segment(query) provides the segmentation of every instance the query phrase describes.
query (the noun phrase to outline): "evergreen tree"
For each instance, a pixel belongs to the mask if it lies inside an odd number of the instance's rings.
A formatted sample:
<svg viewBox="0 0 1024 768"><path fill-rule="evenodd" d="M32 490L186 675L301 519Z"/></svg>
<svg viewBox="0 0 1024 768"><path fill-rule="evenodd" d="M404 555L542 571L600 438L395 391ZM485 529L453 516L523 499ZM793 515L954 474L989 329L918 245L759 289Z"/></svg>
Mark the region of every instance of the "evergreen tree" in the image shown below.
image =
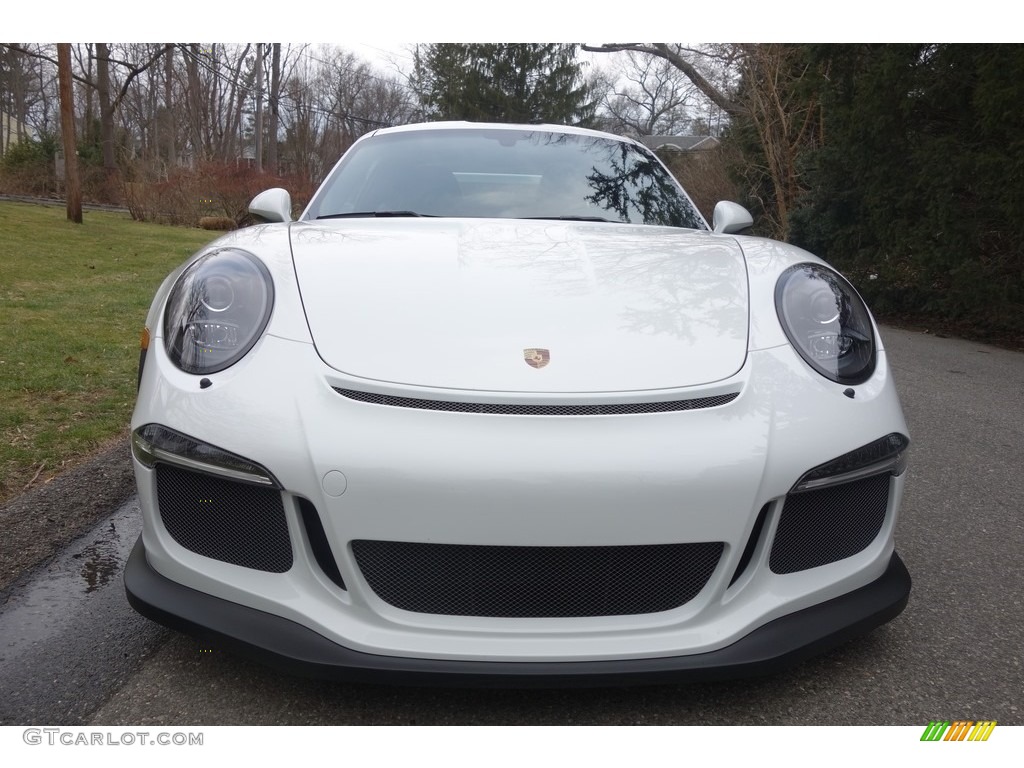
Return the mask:
<svg viewBox="0 0 1024 768"><path fill-rule="evenodd" d="M583 80L581 66L576 59L577 46L564 44L509 44L505 43L451 44L429 44L418 50L415 59L414 85L418 91L425 118L432 120L459 120L532 123L545 122L584 125L592 122L596 108L596 102Z"/></svg>
<svg viewBox="0 0 1024 768"><path fill-rule="evenodd" d="M922 44L825 46L813 51L829 72L828 87L821 90L826 143L803 159L810 172L809 192L792 218L792 240L824 256L852 274L878 311L896 311L902 315L937 316L972 324L975 329L1019 334L1018 320L1024 304L1024 144L1017 125L1024 80L1024 47L1017 45Z"/></svg>

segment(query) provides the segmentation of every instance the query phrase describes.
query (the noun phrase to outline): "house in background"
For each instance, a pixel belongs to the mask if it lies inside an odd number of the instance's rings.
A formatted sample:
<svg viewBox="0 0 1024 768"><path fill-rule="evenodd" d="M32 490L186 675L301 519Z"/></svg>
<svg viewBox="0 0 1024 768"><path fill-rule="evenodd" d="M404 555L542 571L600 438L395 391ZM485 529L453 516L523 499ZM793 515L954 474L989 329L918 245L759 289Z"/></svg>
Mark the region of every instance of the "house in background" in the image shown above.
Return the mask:
<svg viewBox="0 0 1024 768"><path fill-rule="evenodd" d="M36 139L35 131L27 125L0 109L0 157L13 145L24 139Z"/></svg>
<svg viewBox="0 0 1024 768"><path fill-rule="evenodd" d="M663 150L685 152L701 151L715 148L719 146L721 142L718 138L711 136L644 136L639 138L640 142L654 151Z"/></svg>

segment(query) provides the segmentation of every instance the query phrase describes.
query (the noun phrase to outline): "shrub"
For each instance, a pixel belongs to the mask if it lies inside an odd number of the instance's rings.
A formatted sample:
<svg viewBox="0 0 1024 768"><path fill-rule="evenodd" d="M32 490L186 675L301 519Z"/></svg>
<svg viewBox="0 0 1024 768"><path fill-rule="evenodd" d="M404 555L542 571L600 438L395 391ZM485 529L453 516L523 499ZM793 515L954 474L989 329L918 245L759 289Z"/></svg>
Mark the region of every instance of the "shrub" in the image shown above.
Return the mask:
<svg viewBox="0 0 1024 768"><path fill-rule="evenodd" d="M227 231L235 229L237 226L235 220L229 217L215 216L204 216L199 219L199 227L206 230L220 230Z"/></svg>
<svg viewBox="0 0 1024 768"><path fill-rule="evenodd" d="M712 149L688 152L670 151L663 151L658 154L682 185L707 221L711 223L714 207L718 201L725 200L738 201L740 192L730 173L730 150L724 145Z"/></svg>
<svg viewBox="0 0 1024 768"><path fill-rule="evenodd" d="M10 146L0 160L0 189L3 193L47 197L57 193L57 180L54 160L57 148L56 137L46 136L39 140L23 140Z"/></svg>
<svg viewBox="0 0 1024 768"><path fill-rule="evenodd" d="M153 221L192 226L204 226L202 219L226 219L232 223L232 227L249 224L248 203L260 192L276 185L290 190L295 208L304 207L314 191L311 183L297 176L274 176L259 173L245 166L211 162L194 169L176 169L166 180L155 182L125 182L123 186L124 200L133 218L142 221Z"/></svg>

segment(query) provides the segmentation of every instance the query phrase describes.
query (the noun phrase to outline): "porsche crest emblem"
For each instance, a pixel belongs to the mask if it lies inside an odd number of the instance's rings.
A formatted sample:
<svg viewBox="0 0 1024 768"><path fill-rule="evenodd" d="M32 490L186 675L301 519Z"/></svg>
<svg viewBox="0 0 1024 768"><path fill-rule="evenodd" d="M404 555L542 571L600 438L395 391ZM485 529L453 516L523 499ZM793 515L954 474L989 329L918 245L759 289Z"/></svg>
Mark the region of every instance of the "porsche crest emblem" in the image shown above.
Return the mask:
<svg viewBox="0 0 1024 768"><path fill-rule="evenodd" d="M525 362L530 366L534 368L544 368L550 361L550 350L539 348L528 348L523 350Z"/></svg>

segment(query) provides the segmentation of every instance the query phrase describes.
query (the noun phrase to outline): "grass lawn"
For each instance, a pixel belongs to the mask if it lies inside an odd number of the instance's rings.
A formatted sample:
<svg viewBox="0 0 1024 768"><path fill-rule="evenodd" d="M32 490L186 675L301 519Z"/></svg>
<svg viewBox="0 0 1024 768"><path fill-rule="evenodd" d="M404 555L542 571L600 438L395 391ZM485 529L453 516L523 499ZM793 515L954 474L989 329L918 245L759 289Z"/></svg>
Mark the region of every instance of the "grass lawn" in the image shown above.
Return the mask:
<svg viewBox="0 0 1024 768"><path fill-rule="evenodd" d="M85 211L83 226L67 222L64 208L0 201L0 502L22 492L34 479L36 485L126 434L135 396L140 332L153 294L167 273L213 237L208 231L133 222L127 214Z"/></svg>

